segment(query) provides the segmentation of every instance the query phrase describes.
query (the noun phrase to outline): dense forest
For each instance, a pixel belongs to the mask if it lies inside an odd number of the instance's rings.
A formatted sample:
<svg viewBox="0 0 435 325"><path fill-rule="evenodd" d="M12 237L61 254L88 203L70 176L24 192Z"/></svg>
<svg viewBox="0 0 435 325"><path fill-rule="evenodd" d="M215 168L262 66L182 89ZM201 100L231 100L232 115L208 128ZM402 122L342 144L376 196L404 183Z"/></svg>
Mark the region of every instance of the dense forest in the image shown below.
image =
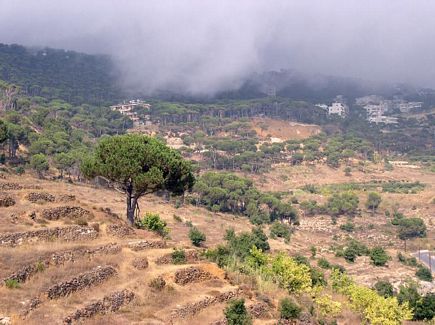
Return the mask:
<svg viewBox="0 0 435 325"><path fill-rule="evenodd" d="M104 102L109 102L122 98L121 91L116 85L116 77L113 65L109 57L98 55L88 55L72 51L58 50L46 48L42 49L31 49L16 45L0 44L0 79L12 84L18 85L27 96L39 96L51 99L62 99L73 104L87 103L92 104L100 104Z"/></svg>

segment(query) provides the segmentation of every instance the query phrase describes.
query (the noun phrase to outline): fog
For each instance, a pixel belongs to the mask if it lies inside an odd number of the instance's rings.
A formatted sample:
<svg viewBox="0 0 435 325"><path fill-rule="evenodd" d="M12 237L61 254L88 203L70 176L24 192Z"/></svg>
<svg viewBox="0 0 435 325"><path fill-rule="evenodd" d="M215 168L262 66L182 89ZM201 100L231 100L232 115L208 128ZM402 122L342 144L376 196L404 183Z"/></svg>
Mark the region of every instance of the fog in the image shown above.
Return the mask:
<svg viewBox="0 0 435 325"><path fill-rule="evenodd" d="M308 74L324 74L353 77L377 81L406 82L422 86L435 86L435 21L432 16L435 12L435 2L430 0L339 0L271 0L267 1L221 0L217 1L195 0L154 1L74 0L0 0L0 42L22 44L28 46L44 46L111 55L122 73L122 83L127 88L151 93L159 89L172 89L198 94L211 94L217 91L235 88L253 73L270 70L293 69Z"/></svg>

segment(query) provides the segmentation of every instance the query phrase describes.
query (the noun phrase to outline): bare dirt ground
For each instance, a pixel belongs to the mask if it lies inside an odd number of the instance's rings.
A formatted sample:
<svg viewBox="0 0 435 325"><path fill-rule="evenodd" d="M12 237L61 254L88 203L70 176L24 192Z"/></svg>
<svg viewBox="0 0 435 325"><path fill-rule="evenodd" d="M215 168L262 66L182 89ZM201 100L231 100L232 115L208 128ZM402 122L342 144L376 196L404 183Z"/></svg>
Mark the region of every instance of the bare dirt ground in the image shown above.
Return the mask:
<svg viewBox="0 0 435 325"><path fill-rule="evenodd" d="M312 125L299 123L288 121L279 120L268 118L262 118L258 117L252 119L252 127L260 137L264 138L269 137L276 138L284 141L292 139L304 139L317 134L321 132L320 126L316 125Z"/></svg>

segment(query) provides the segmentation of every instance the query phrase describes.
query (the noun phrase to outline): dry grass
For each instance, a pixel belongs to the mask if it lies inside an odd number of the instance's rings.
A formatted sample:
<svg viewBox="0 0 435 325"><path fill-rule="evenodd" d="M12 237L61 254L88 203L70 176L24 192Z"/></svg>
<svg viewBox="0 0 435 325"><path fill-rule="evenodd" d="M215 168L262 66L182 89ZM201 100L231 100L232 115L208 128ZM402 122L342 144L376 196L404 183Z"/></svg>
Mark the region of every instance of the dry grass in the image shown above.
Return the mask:
<svg viewBox="0 0 435 325"><path fill-rule="evenodd" d="M167 248L146 250L135 252L126 247L129 241L136 240L160 240L158 235L139 229L132 238L120 238L108 235L105 230L109 224L124 222L124 196L113 190L36 179L26 176L22 177L8 176L6 181L19 183L24 186L39 185L43 191L58 196L64 194L75 194L75 202L66 203L50 202L43 204L34 204L25 199L26 194L34 190L28 189L8 191L17 198L17 205L7 208L0 208L0 233L33 230L45 227L65 226L69 220L42 221L38 214L45 208L66 205L79 206L92 212L95 216L92 222L99 224L100 236L95 240L84 243L54 241L26 244L12 248L0 246L0 278L4 278L21 267L35 262L54 253L78 248L99 246L113 242L119 243L123 248L119 254L83 257L56 267L52 266L37 274L17 289L8 289L4 286L0 286L0 314L12 316L16 324L32 324L55 323L84 305L117 290L126 288L134 292L136 297L132 303L123 307L116 314L101 315L89 320L88 324L127 324L131 323L164 324L168 322L170 313L175 307L242 286L245 290L248 304L258 300L257 295L268 295L275 306L286 293L272 284L262 282L255 278L224 272L213 264L202 261L195 264L214 275L216 279L180 286L174 283L174 273L178 270L192 265L155 264L157 259L172 252L173 247L193 248L188 237L189 227L185 224L188 220L207 235L206 246L212 247L223 242L223 237L227 228L232 227L238 232L250 230L252 225L244 218L227 214L213 213L202 208L186 205L177 209L159 197L151 196L140 199L141 215L147 211L159 213L171 230ZM371 285L379 279L388 278L395 282L414 275L414 270L399 263L395 258L397 251L401 249L401 243L397 242L384 212L398 206L399 210L409 216L419 216L425 219L429 229L428 239L408 243L408 247L435 245L432 219L435 214L435 205L431 203L434 196L435 176L421 170L395 170L387 173L378 166L371 166L371 173L353 172L351 178L344 176L344 172L322 165L314 167L300 166L293 168L286 166L275 166L271 173L256 178L256 183L262 190L289 191L308 183L319 184L368 181L374 179L404 179L428 184L424 191L414 195L384 193L380 211L375 217L363 210L363 217L353 219L357 229L352 235L371 246L374 242L372 235L392 244L388 250L393 259L386 268L375 268L366 257L359 257L356 263L348 264L341 258L337 258L327 248L334 243L344 243L347 239L346 234L339 230L339 224L346 222L346 218L339 218L337 225L333 225L329 216L301 217L301 224L288 243L281 240L269 240L273 251L287 251L291 254L310 255L310 245L318 247L318 256L326 257L330 262L344 265L358 282ZM118 271L118 275L99 285L53 301L46 301L25 319L18 317L24 302L43 293L53 284L67 280L100 265L114 265ZM202 310L192 318L177 321L176 324L207 324L222 318L225 304L219 303ZM163 291L155 292L148 287L149 280L162 275L167 284ZM328 197L318 194L310 194L296 191L299 201L312 198L324 203ZM135 269L131 264L136 257L147 257L150 266L142 270ZM359 321L351 311L345 310L340 318L341 324L352 324ZM272 320L256 320L254 324L272 324ZM361 192L361 209L367 193ZM38 217L33 221L29 216L34 211ZM174 220L174 214L180 217L182 222ZM107 207L112 213L104 212Z"/></svg>

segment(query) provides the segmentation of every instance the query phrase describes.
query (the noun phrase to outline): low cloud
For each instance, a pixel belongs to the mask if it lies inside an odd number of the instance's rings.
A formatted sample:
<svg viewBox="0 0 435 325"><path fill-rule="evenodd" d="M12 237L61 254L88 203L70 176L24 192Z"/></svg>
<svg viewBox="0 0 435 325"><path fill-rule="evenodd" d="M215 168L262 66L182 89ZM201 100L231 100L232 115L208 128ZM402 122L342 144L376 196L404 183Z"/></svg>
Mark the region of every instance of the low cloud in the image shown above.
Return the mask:
<svg viewBox="0 0 435 325"><path fill-rule="evenodd" d="M327 74L360 78L377 81L407 82L423 86L435 86L435 24L432 16L435 11L435 1L380 0L330 0L220 1L181 0L167 1L110 0L74 1L24 0L20 1L0 0L0 42L21 44L29 46L44 46L111 55L122 73L122 83L126 88L151 93L157 90L168 89L198 94L211 94L217 91L235 88L253 73L274 69L293 69L309 74Z"/></svg>

